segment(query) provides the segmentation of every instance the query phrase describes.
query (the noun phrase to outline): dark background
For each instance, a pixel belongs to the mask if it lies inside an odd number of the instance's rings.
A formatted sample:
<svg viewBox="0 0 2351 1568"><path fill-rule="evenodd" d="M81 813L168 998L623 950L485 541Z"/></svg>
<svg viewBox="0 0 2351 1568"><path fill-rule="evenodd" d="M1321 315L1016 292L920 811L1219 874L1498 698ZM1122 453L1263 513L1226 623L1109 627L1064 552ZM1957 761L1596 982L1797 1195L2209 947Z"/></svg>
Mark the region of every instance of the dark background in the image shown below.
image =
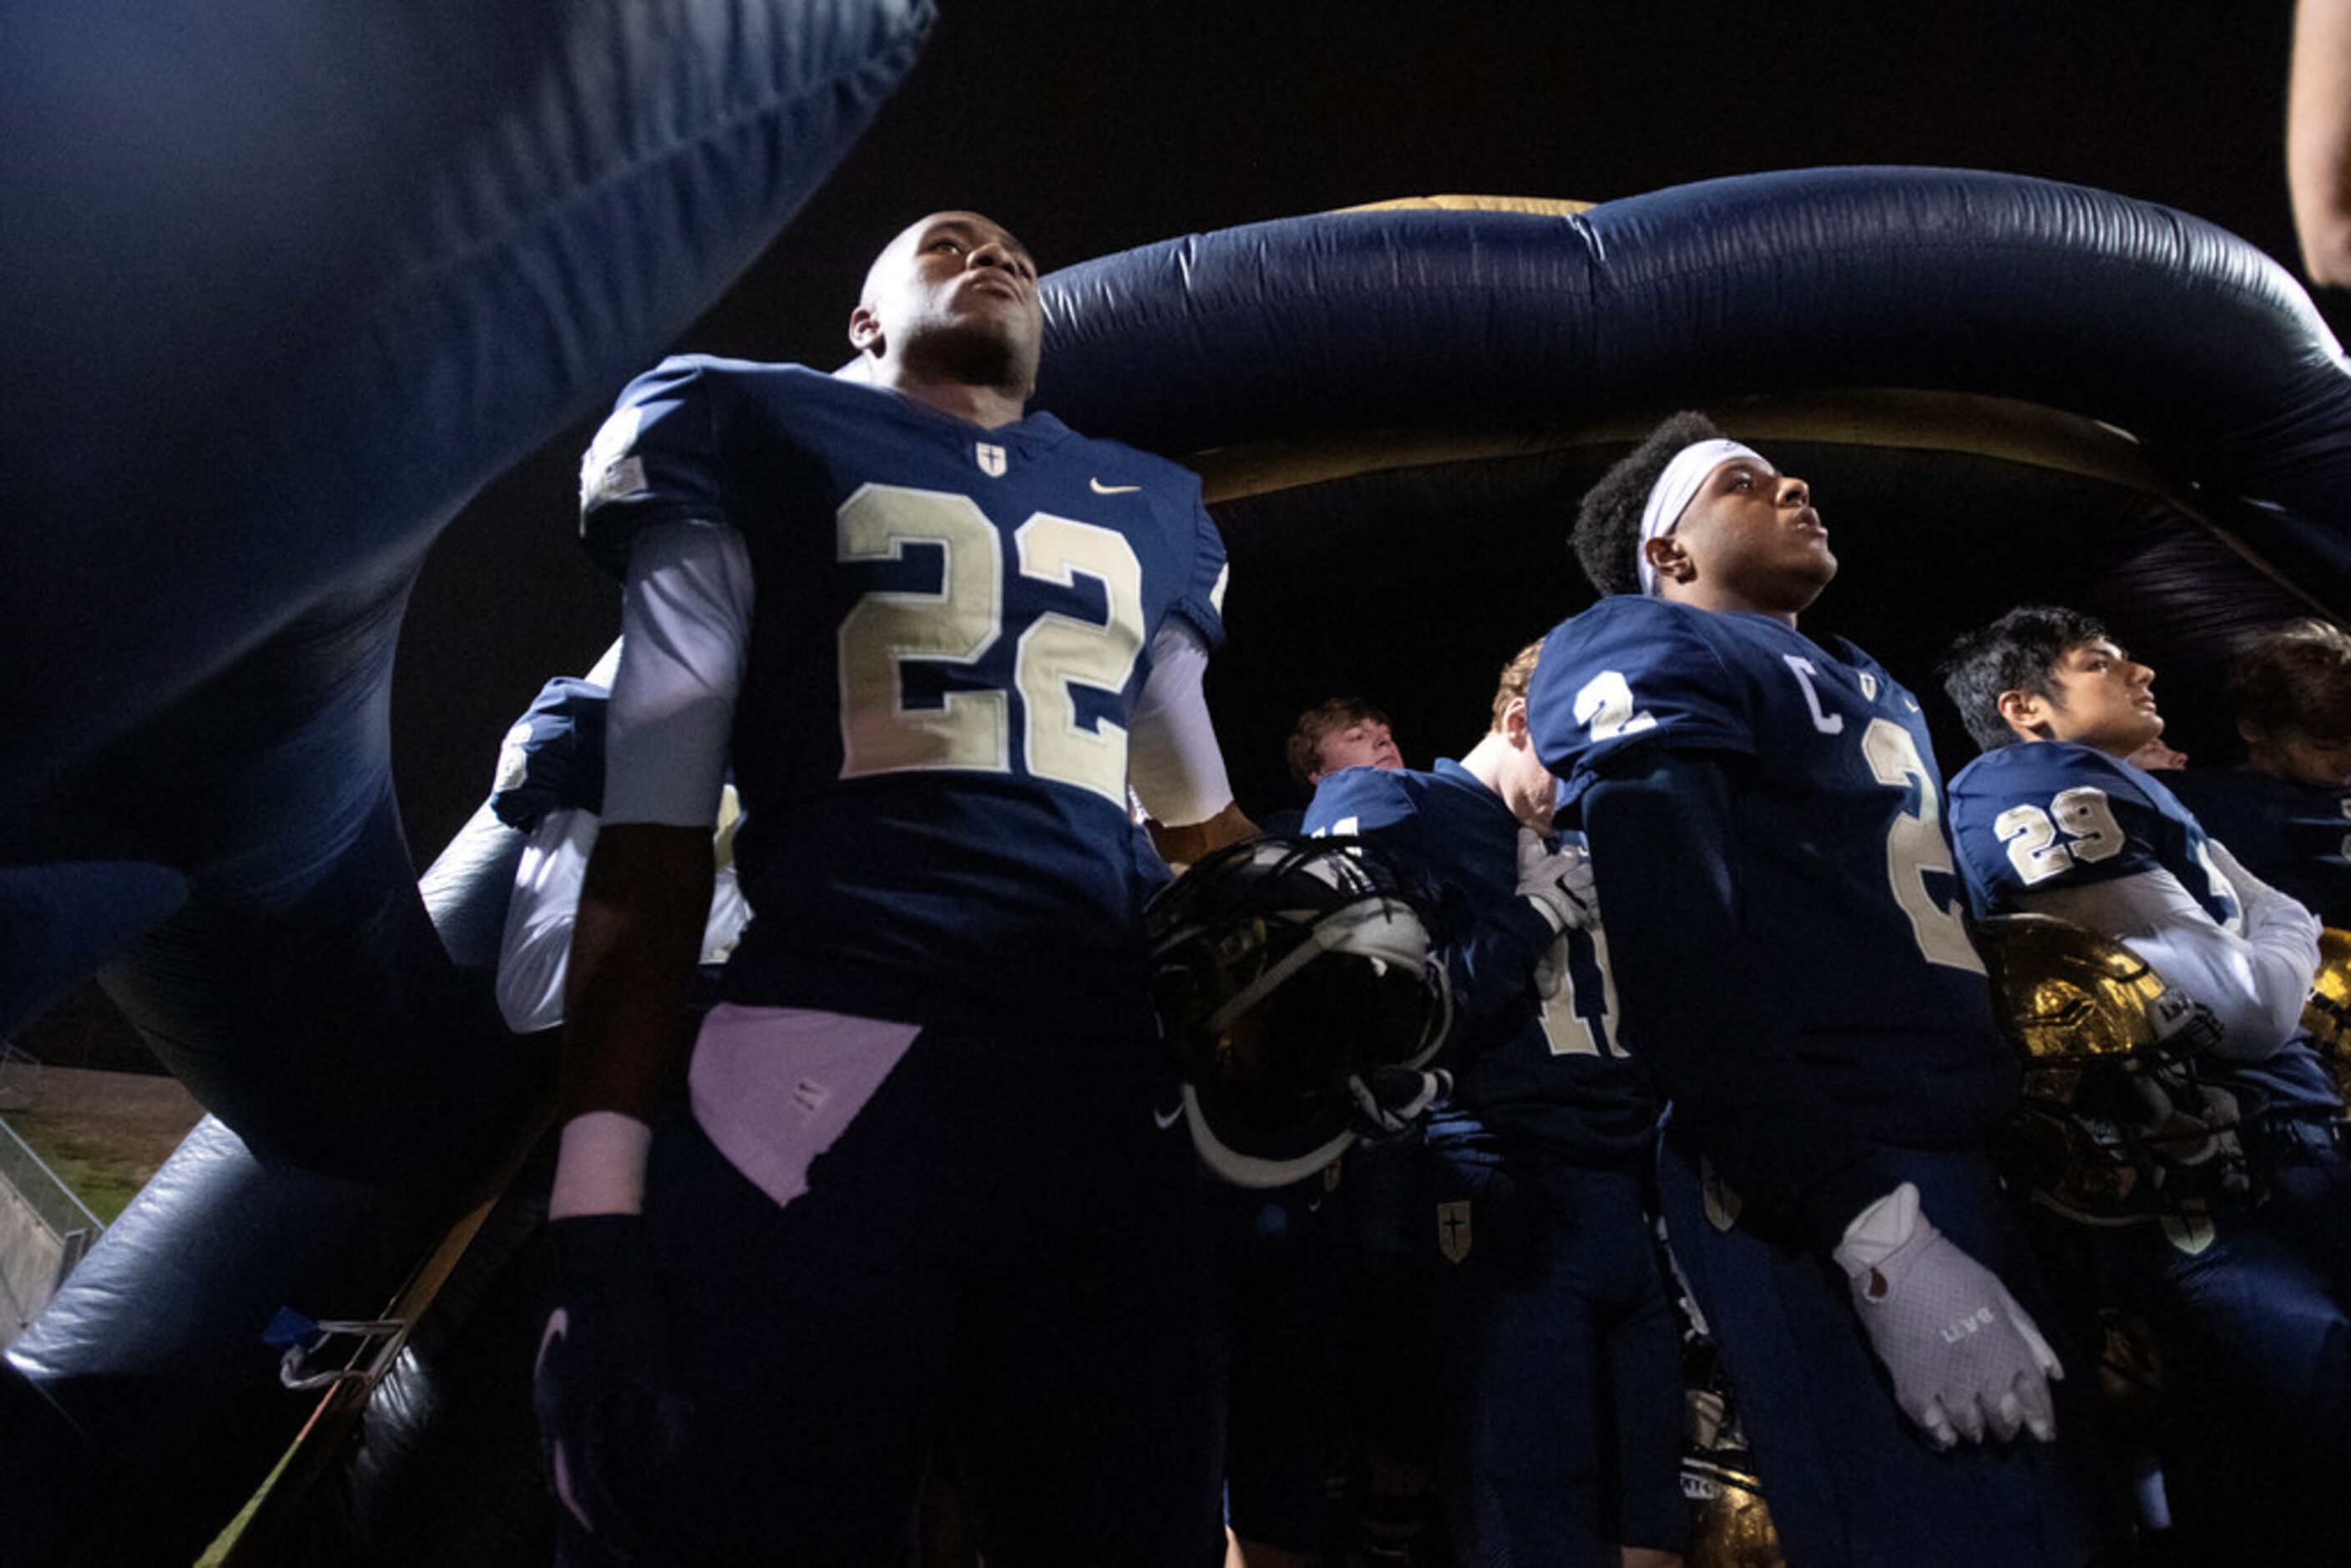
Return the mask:
<svg viewBox="0 0 2351 1568"><path fill-rule="evenodd" d="M2291 5L2104 4L1796 5L1616 3L1522 7L1297 4L1116 5L1043 0L948 0L927 53L876 125L774 247L675 346L684 350L831 365L847 357L844 323L866 261L904 222L943 205L983 209L1019 233L1048 268L1183 234L1405 195L1474 192L1604 201L1708 176L1830 163L1917 163L1989 168L2081 183L2188 209L2296 266L2282 161ZM577 456L594 427L589 420L483 492L443 536L409 612L393 696L400 790L420 864L437 852L482 798L501 732L549 674L585 669L617 627L613 591L577 559L569 541ZM1441 641L1476 606L1436 596L1402 617L1383 606L1397 642ZM1238 777L1281 744L1260 726L1225 737ZM1408 762L1468 744L1451 733L1403 737ZM1330 693L1303 686L1272 706L1289 712ZM1382 689L1375 669L1347 685Z"/></svg>
<svg viewBox="0 0 2351 1568"><path fill-rule="evenodd" d="M2289 0L2232 5L2128 2L1790 5L1635 2L1517 6L1299 3L1120 5L1061 0L948 0L925 57L827 185L757 265L673 346L680 350L830 365L846 358L845 320L866 261L904 223L940 206L982 209L1019 233L1047 269L1178 235L1400 196L1468 192L1604 201L1711 176L1834 163L1915 163L1994 169L2080 183L2182 208L2238 233L2297 271L2283 172L2284 95L2292 19ZM571 545L577 457L597 423L590 418L484 490L444 532L418 587L405 625L392 698L397 783L418 865L429 863L482 800L501 734L549 674L583 671L615 633L616 594ZM1476 566L1456 559L1422 572L1416 592L1384 580L1374 610L1398 660L1482 626ZM1246 724L1232 722L1211 679L1237 779L1267 777L1288 714L1337 688L1385 694L1384 670L1322 667L1258 701ZM1406 759L1416 767L1469 742L1450 720L1400 727ZM1300 613L1347 614L1344 582L1288 600ZM1244 806L1292 805L1249 786ZM1477 653L1477 668L1497 666L1508 645Z"/></svg>

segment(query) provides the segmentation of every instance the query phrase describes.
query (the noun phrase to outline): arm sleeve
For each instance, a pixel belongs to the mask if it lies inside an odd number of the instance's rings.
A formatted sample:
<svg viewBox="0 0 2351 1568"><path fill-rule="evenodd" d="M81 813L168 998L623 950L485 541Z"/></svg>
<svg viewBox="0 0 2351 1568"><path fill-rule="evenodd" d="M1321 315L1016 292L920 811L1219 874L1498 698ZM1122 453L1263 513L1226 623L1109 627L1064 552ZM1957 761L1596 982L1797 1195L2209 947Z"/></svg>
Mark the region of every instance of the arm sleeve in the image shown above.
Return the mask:
<svg viewBox="0 0 2351 1568"><path fill-rule="evenodd" d="M1169 621L1153 639L1153 666L1133 712L1128 768L1134 793L1153 820L1177 826L1207 821L1235 799L1205 697L1203 682L1209 651L1197 631L1183 622Z"/></svg>
<svg viewBox="0 0 2351 1568"><path fill-rule="evenodd" d="M1224 636L1223 606L1229 581L1229 562L1221 536L1204 504L1197 476L1180 469L1188 485L1189 518L1194 541L1188 581L1171 608L1174 614L1189 624L1208 649L1221 645Z"/></svg>
<svg viewBox="0 0 2351 1568"><path fill-rule="evenodd" d="M1723 762L1711 754L1663 750L1595 783L1584 800L1583 821L1603 904L1626 1044L1671 1107L1674 1120L1746 1201L1795 1219L1823 1256L1832 1252L1856 1215L1898 1185L1874 1145L1810 1080L1772 1004L1774 977L1763 971L1740 933L1738 873L1715 850L1730 837L1730 779ZM1694 960L1712 971L1694 979Z"/></svg>
<svg viewBox="0 0 2351 1568"><path fill-rule="evenodd" d="M598 833L599 819L593 812L575 809L550 811L530 833L519 862L507 915L496 979L496 1002L508 1027L519 1035L553 1028L561 1023L570 941L585 866Z"/></svg>
<svg viewBox="0 0 2351 1568"><path fill-rule="evenodd" d="M2169 871L2155 867L2121 877L2019 893L2013 902L2027 912L2051 915L2120 940L2164 978L2210 1010L2221 1032L2214 1052L2234 1060L2261 1061L2295 1037L2317 963L2317 921L2292 901L2249 878L2237 888L2247 909L2247 934L2241 936L2218 923ZM2227 861L2222 871L2234 880L2240 868ZM2216 861L2225 853L2215 844Z"/></svg>
<svg viewBox="0 0 2351 1568"><path fill-rule="evenodd" d="M622 607L622 650L608 718L604 821L707 827L717 816L735 703L741 681L754 595L747 555L739 534L721 524L687 519L656 525L639 537L632 549Z"/></svg>

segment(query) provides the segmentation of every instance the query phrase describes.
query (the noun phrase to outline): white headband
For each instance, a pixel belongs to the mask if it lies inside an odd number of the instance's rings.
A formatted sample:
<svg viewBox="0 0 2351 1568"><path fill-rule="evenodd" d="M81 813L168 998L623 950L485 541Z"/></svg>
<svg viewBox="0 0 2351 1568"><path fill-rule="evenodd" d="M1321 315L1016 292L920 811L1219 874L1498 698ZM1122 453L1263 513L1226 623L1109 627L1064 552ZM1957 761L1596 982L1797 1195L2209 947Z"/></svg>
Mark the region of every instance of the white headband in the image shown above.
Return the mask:
<svg viewBox="0 0 2351 1568"><path fill-rule="evenodd" d="M1708 475L1723 464L1737 458L1748 458L1769 469L1769 463L1750 448L1728 438L1711 438L1686 446L1670 460L1653 487L1645 507L1636 550L1636 566L1641 592L1647 597L1658 593L1657 580L1645 548L1650 540L1671 532Z"/></svg>

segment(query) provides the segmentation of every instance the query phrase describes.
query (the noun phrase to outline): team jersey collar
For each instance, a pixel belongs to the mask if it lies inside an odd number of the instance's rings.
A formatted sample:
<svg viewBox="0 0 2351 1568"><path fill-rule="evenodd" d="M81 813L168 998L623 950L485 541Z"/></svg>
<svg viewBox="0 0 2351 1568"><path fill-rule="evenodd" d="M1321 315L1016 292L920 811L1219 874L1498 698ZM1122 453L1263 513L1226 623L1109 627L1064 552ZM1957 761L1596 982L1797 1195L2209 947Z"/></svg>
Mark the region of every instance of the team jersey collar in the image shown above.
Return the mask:
<svg viewBox="0 0 2351 1568"><path fill-rule="evenodd" d="M1031 409L1021 419L1001 426L987 427L950 415L887 387L862 383L915 418L975 441L1000 445L1015 443L1033 447L1051 445L1071 437L1074 434L1051 413Z"/></svg>

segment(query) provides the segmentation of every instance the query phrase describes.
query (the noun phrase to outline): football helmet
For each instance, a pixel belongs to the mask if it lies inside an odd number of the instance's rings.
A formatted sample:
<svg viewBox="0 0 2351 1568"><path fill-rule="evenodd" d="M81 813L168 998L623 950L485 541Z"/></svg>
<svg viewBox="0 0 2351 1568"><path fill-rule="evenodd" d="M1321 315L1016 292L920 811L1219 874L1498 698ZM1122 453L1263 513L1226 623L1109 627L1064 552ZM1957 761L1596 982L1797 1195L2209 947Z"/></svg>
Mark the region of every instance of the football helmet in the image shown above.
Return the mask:
<svg viewBox="0 0 2351 1568"><path fill-rule="evenodd" d="M2130 1225L2250 1198L2252 1182L2238 1129L2243 1113L2234 1094L2199 1080L2195 1055L2218 1036L2209 1010L2177 990L2121 943L2049 915L2017 915L1987 919L1975 929L1992 981L1997 1016L2022 1060L2024 1097L1998 1145L2006 1171L2041 1205L2078 1222L2099 1225Z"/></svg>
<svg viewBox="0 0 2351 1568"><path fill-rule="evenodd" d="M1196 1146L1210 1171L1233 1185L1260 1188L1288 1185L1327 1166L1353 1142L1362 1083L1384 1067L1423 1067L1442 1045L1452 1010L1445 967L1395 867L1375 845L1357 839L1270 836L1228 847L1198 862L1147 904L1156 1001Z"/></svg>
<svg viewBox="0 0 2351 1568"><path fill-rule="evenodd" d="M2302 1016L2302 1023L2334 1081L2338 1094L2351 1100L2351 931L2330 926L2321 930L2320 962L2312 991Z"/></svg>
<svg viewBox="0 0 2351 1568"><path fill-rule="evenodd" d="M1679 1475L1682 1495L1689 1506L1691 1531L1684 1560L1710 1568L1785 1568L1786 1560L1749 1446L1740 1428L1735 1396L1702 1315L1684 1285L1677 1293L1684 1330L1682 1365L1685 1398L1685 1421Z"/></svg>

